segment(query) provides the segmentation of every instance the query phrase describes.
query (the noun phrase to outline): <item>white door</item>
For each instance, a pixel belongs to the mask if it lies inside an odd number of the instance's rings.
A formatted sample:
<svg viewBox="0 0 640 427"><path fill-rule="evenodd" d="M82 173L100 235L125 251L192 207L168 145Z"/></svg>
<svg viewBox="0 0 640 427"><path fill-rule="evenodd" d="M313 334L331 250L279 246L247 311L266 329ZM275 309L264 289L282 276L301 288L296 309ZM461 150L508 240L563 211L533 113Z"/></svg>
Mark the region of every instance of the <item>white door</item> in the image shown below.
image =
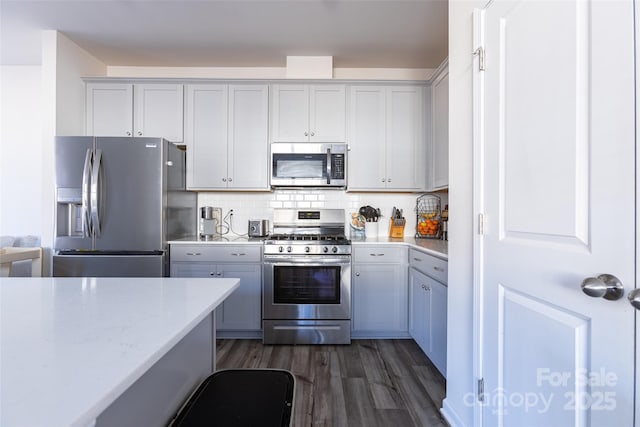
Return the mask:
<svg viewBox="0 0 640 427"><path fill-rule="evenodd" d="M484 134L480 195L482 199L480 210L486 214L478 266L481 294L481 373L484 379L482 418L484 426L633 426L634 405L634 312L625 295L634 287L634 51L632 2L577 1L541 2L536 0L494 1L485 9ZM625 298L612 300L587 296L581 289L583 279L607 273L616 276L624 284Z"/></svg>

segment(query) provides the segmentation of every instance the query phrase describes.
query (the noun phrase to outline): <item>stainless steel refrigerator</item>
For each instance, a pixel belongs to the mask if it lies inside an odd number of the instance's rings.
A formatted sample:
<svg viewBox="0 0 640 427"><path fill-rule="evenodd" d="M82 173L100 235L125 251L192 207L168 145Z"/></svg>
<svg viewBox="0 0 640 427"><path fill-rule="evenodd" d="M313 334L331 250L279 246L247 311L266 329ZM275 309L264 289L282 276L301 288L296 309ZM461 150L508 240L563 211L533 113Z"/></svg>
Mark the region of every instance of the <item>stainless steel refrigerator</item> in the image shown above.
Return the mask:
<svg viewBox="0 0 640 427"><path fill-rule="evenodd" d="M168 275L167 241L196 235L196 194L185 190L185 153L172 143L160 138L93 137L74 136L70 137L57 137L55 141L56 207L53 266L53 275L59 277L160 277Z"/></svg>

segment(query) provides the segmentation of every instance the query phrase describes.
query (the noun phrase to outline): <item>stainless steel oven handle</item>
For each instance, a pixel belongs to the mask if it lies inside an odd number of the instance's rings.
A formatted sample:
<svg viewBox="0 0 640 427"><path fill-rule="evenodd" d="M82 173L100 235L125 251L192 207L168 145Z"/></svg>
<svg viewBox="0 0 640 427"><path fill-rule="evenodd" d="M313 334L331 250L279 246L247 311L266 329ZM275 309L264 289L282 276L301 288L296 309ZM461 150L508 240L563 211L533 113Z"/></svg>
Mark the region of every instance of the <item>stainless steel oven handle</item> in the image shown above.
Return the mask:
<svg viewBox="0 0 640 427"><path fill-rule="evenodd" d="M290 259L280 259L266 258L266 256L263 260L264 264L275 264L285 266L297 266L295 265L304 266L316 266L337 265L335 264L347 266L351 265L351 261L349 260L333 258L324 258L324 256L322 260L313 259L315 260L297 260L293 261Z"/></svg>
<svg viewBox="0 0 640 427"><path fill-rule="evenodd" d="M304 329L313 330L339 330L342 328L338 325L334 326L320 326L308 325L286 326L276 326L272 326L274 330L300 330Z"/></svg>

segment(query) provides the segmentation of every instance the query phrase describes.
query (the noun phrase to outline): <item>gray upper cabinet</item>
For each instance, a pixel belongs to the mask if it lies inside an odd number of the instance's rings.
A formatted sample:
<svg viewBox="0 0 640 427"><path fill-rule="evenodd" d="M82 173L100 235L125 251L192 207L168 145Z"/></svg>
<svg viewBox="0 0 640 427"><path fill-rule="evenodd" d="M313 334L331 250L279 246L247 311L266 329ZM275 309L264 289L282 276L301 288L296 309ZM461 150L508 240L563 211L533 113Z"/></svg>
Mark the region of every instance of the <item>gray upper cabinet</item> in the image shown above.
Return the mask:
<svg viewBox="0 0 640 427"><path fill-rule="evenodd" d="M183 119L184 113L183 84L152 84L106 83L88 82L86 86L86 135L98 136L161 137L176 143L183 142Z"/></svg>
<svg viewBox="0 0 640 427"><path fill-rule="evenodd" d="M271 124L271 142L345 142L346 120L346 92L345 85L339 84L319 84L315 85L299 84L272 84Z"/></svg>
<svg viewBox="0 0 640 427"><path fill-rule="evenodd" d="M447 188L449 183L448 175L449 149L449 103L448 103L449 91L448 66L446 60L439 68L432 82L432 120L430 168L431 172L429 176L430 186L430 190L435 190Z"/></svg>
<svg viewBox="0 0 640 427"><path fill-rule="evenodd" d="M268 86L259 84L239 84L235 85L215 84L195 84L186 86L186 113L185 142L187 146L187 188L197 190L268 190Z"/></svg>
<svg viewBox="0 0 640 427"><path fill-rule="evenodd" d="M422 191L425 187L425 147L424 114L425 90L423 86L376 86L354 85L350 89L349 132L348 189L358 191Z"/></svg>

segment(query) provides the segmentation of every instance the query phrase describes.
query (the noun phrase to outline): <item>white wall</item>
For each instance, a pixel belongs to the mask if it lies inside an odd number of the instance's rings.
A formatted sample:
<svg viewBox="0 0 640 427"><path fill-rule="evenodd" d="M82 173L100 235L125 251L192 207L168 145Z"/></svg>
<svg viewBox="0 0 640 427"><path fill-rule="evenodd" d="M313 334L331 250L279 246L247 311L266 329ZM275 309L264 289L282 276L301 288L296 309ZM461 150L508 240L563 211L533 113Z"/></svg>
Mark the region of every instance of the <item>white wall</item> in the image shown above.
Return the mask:
<svg viewBox="0 0 640 427"><path fill-rule="evenodd" d="M42 143L41 132L42 114L41 91L41 66L1 66L0 71L0 235L18 236L23 235L41 235L43 218L42 213L41 183L42 179Z"/></svg>
<svg viewBox="0 0 640 427"><path fill-rule="evenodd" d="M57 31L45 30L42 34L42 103L43 109L42 132L42 175L40 195L42 201L41 214L43 219L41 233L42 244L46 249L43 266L44 274L50 274L50 249L53 243L54 223L54 140L56 135L84 134L84 90L81 76L106 74L106 66Z"/></svg>
<svg viewBox="0 0 640 427"><path fill-rule="evenodd" d="M448 310L447 389L443 412L453 426L470 426L474 424L474 413L472 405L476 382L474 375L473 344L473 223L473 206L472 83L472 21L473 8L483 8L486 1L449 0L449 121L451 125L449 131L449 244Z"/></svg>
<svg viewBox="0 0 640 427"><path fill-rule="evenodd" d="M107 73L108 77L182 78L209 78L232 79L286 79L286 68L280 67L156 67L109 66ZM430 79L436 69L412 69L390 68L333 68L333 79L378 80L403 80L412 81L417 80L422 81Z"/></svg>

